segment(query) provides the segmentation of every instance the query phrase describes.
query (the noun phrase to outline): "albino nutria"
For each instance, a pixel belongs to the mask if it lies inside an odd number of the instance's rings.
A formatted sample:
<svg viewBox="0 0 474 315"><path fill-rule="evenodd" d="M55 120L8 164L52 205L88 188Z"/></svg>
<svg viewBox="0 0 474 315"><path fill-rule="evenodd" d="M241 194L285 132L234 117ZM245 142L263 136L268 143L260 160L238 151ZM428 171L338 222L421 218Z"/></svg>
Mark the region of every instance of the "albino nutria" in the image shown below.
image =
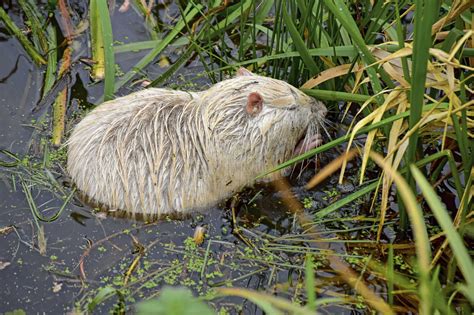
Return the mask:
<svg viewBox="0 0 474 315"><path fill-rule="evenodd" d="M212 205L254 182L256 177L294 156L295 148L299 152L310 149L320 142L320 127L326 113L324 105L283 81L255 75L241 67L236 77L220 82L201 92L187 92L153 88L143 90L102 104L89 113L74 129L68 143L68 171L78 188L95 201L105 205L111 209L120 209L134 214L161 215L175 212L182 213Z"/></svg>

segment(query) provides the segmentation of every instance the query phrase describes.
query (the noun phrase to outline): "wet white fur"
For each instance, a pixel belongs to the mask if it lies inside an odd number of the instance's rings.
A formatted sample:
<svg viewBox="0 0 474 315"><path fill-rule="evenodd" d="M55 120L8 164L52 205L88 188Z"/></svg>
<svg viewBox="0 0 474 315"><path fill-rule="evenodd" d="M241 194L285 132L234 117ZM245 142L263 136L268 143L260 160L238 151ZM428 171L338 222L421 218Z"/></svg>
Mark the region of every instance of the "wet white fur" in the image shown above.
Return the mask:
<svg viewBox="0 0 474 315"><path fill-rule="evenodd" d="M254 178L290 158L299 139L308 131L307 140L317 132L326 112L325 106L282 81L255 75L246 75L223 81L202 92L187 92L150 88L102 104L89 113L74 129L68 143L68 171L78 188L94 200L106 205L110 208L148 215L160 215L175 212L183 212L212 205L254 182ZM258 92L263 97L263 110L254 117L246 112L247 97L251 92Z"/></svg>

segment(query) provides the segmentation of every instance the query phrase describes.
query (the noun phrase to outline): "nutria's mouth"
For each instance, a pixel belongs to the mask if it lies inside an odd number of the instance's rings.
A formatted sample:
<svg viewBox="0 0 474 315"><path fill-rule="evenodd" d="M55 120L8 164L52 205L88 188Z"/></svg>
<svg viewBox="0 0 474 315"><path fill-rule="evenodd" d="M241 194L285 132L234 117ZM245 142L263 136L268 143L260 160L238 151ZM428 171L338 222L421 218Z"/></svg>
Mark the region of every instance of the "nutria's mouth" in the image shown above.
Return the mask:
<svg viewBox="0 0 474 315"><path fill-rule="evenodd" d="M321 134L317 133L318 134L310 135L312 136L304 135L298 142L298 143L293 152L293 156L297 156L307 152L319 146L323 143L323 140Z"/></svg>

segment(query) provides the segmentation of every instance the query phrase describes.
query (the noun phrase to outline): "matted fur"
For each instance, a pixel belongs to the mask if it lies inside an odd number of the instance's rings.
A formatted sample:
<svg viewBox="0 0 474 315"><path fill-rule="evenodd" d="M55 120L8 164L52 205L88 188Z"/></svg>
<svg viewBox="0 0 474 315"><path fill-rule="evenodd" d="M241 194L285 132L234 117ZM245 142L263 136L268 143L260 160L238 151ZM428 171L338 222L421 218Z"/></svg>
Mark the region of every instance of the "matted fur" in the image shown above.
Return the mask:
<svg viewBox="0 0 474 315"><path fill-rule="evenodd" d="M68 143L68 171L78 188L94 200L111 208L124 210L133 214L160 215L176 212L181 213L210 206L254 182L256 177L290 158L299 140L307 133L305 139L311 139L317 133L326 113L324 105L282 81L251 74L240 69L241 76L221 82L202 92L186 92L152 88L137 92L102 104L88 114L74 129ZM256 91L263 99L263 111L251 116L246 110L248 94Z"/></svg>

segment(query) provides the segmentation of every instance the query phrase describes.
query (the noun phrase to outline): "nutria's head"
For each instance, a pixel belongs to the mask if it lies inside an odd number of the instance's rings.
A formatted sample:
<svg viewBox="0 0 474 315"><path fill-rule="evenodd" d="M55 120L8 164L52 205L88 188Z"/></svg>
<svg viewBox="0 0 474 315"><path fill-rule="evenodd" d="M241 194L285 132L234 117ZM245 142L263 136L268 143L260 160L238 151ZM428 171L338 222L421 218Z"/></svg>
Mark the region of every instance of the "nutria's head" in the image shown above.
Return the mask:
<svg viewBox="0 0 474 315"><path fill-rule="evenodd" d="M220 163L227 163L224 168L244 169L250 173L260 174L294 156L297 145L301 151L309 149L318 137L327 111L325 106L320 102L308 96L286 82L253 74L241 67L238 72L236 77L217 84L201 94L202 102L207 105L203 107L203 113L206 126L206 131L216 147L216 153L224 152L228 160Z"/></svg>

